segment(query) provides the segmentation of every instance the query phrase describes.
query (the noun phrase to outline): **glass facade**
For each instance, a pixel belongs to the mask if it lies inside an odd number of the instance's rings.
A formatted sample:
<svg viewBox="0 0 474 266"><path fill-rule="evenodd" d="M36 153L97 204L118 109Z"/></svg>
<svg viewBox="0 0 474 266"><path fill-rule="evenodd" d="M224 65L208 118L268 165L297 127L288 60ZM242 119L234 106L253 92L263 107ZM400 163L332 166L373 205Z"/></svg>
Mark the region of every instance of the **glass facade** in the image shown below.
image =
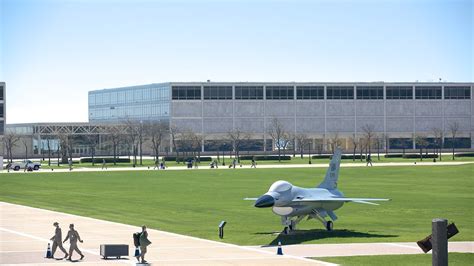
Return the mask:
<svg viewBox="0 0 474 266"><path fill-rule="evenodd" d="M322 86L297 86L297 99L324 99L324 87Z"/></svg>
<svg viewBox="0 0 474 266"><path fill-rule="evenodd" d="M470 87L466 86L448 86L444 87L444 95L445 99L470 99L471 90Z"/></svg>
<svg viewBox="0 0 474 266"><path fill-rule="evenodd" d="M354 99L354 87L352 86L328 86L327 89L327 99Z"/></svg>
<svg viewBox="0 0 474 266"><path fill-rule="evenodd" d="M266 99L269 100L279 100L294 99L294 87L292 86L267 86L266 89Z"/></svg>
<svg viewBox="0 0 474 266"><path fill-rule="evenodd" d="M204 86L204 100L232 100L232 86Z"/></svg>
<svg viewBox="0 0 474 266"><path fill-rule="evenodd" d="M170 94L171 88L167 82L162 84L154 84L139 86L93 91L89 92L89 121L121 121L129 119L138 120L158 120L169 119L170 109Z"/></svg>
<svg viewBox="0 0 474 266"><path fill-rule="evenodd" d="M263 99L263 86L235 86L235 99L238 100L259 100Z"/></svg>
<svg viewBox="0 0 474 266"><path fill-rule="evenodd" d="M387 86L386 89L386 99L389 100L409 99L413 99L413 88L410 86Z"/></svg>
<svg viewBox="0 0 474 266"><path fill-rule="evenodd" d="M379 86L358 86L356 87L357 99L368 99L370 100L383 99L383 87Z"/></svg>
<svg viewBox="0 0 474 266"><path fill-rule="evenodd" d="M439 86L416 86L415 89L415 99L440 99L442 98L442 94L441 87Z"/></svg>
<svg viewBox="0 0 474 266"><path fill-rule="evenodd" d="M175 100L201 100L201 87L199 86L172 86L172 99Z"/></svg>

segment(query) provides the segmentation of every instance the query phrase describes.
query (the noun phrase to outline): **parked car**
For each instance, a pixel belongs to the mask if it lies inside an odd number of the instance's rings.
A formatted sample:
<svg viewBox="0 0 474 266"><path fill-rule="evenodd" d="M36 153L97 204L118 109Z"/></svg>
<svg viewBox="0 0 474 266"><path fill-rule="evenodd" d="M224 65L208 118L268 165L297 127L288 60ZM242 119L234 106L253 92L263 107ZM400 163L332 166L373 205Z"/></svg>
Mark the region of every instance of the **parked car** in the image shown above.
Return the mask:
<svg viewBox="0 0 474 266"><path fill-rule="evenodd" d="M39 170L41 166L41 164L37 162L33 162L30 160L24 160L20 162L13 162L11 166L9 167L15 171L19 171L21 169L27 169L31 167L34 170Z"/></svg>

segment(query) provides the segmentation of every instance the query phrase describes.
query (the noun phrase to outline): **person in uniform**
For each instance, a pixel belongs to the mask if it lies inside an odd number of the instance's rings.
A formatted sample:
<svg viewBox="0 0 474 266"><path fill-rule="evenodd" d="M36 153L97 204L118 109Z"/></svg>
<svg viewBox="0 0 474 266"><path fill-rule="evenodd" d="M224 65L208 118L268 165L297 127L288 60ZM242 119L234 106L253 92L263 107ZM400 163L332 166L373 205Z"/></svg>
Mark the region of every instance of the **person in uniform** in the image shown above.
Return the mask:
<svg viewBox="0 0 474 266"><path fill-rule="evenodd" d="M67 241L68 239L70 240L70 244L69 255L68 260L71 260L72 255L73 251L75 251L81 256L80 260L81 260L85 257L84 256L77 246L77 242L79 239L79 242L83 243L83 241L80 237L78 232L74 229L74 224L70 224L69 228L70 228L66 237L63 242L63 243Z"/></svg>
<svg viewBox="0 0 474 266"><path fill-rule="evenodd" d="M146 226L144 224L142 227L142 232L140 235L140 239L139 241L140 245L141 259L141 263L147 263L147 261L145 259L145 255L147 251L147 246L151 244L151 243L148 238L148 234L146 230Z"/></svg>
<svg viewBox="0 0 474 266"><path fill-rule="evenodd" d="M52 251L51 258L54 258L54 255L57 248L59 247L61 251L65 253L64 259L65 258L67 258L68 254L66 250L64 248L62 244L62 232L60 227L59 226L58 222L54 222L53 225L54 226L56 227L54 236L49 240L53 241L52 247Z"/></svg>

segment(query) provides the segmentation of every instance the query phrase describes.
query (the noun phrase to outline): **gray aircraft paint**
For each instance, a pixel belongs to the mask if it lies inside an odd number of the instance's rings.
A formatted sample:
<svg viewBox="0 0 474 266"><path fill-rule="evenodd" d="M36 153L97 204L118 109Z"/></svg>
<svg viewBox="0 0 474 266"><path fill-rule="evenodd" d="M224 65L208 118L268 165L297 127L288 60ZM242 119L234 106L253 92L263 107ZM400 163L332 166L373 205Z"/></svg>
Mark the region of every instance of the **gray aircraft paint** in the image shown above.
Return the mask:
<svg viewBox="0 0 474 266"><path fill-rule="evenodd" d="M333 223L329 224L325 219L328 215L333 222L338 218L333 211L342 207L347 202L351 202L378 205L371 201L387 201L390 199L368 198L346 198L337 188L341 158L342 151L339 148L335 150L324 179L316 188L303 188L293 185L286 181L277 181L271 185L267 193L258 198L247 198L247 200L255 200L255 207L261 208L272 207L272 211L277 215L281 216L283 225L290 226L294 229L297 223L306 217L320 220L330 231ZM292 220L293 217L297 217L296 219Z"/></svg>

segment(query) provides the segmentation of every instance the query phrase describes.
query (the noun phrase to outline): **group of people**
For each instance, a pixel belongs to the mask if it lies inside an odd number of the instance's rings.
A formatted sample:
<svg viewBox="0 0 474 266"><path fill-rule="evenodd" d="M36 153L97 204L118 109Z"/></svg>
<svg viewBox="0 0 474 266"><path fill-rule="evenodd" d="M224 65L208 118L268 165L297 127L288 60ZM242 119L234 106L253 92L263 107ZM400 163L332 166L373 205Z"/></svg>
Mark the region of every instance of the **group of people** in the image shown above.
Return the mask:
<svg viewBox="0 0 474 266"><path fill-rule="evenodd" d="M52 225L56 227L54 236L49 239L53 242L52 249L51 258L54 258L54 253L58 247L65 254L64 258L71 261L73 251L76 251L80 256L81 261L84 257L83 253L78 249L77 242L83 243L83 241L80 237L79 233L74 229L74 224L69 224L69 230L65 239L62 241L62 232L58 222L54 222ZM66 242L68 239L70 242L69 254L65 249L62 244Z"/></svg>
<svg viewBox="0 0 474 266"><path fill-rule="evenodd" d="M155 165L153 169L155 170L156 169L162 169L162 170L166 169L165 160L163 159L160 163L160 160L158 159L155 160Z"/></svg>
<svg viewBox="0 0 474 266"><path fill-rule="evenodd" d="M78 247L77 242L84 243L80 236L77 230L74 229L74 224L69 224L69 230L65 239L62 239L62 231L60 227L58 222L54 222L53 225L55 228L55 233L50 239L52 242L51 258L54 258L54 255L58 247L64 254L64 258L72 262L72 256L74 251L80 255L80 260L82 260L85 256ZM147 252L147 248L151 243L148 238L147 228L143 224L142 230L138 235L138 241L134 241L134 244L140 252L135 256L138 262L145 263L146 263L145 256ZM69 251L68 253L62 244L69 240L70 244Z"/></svg>

